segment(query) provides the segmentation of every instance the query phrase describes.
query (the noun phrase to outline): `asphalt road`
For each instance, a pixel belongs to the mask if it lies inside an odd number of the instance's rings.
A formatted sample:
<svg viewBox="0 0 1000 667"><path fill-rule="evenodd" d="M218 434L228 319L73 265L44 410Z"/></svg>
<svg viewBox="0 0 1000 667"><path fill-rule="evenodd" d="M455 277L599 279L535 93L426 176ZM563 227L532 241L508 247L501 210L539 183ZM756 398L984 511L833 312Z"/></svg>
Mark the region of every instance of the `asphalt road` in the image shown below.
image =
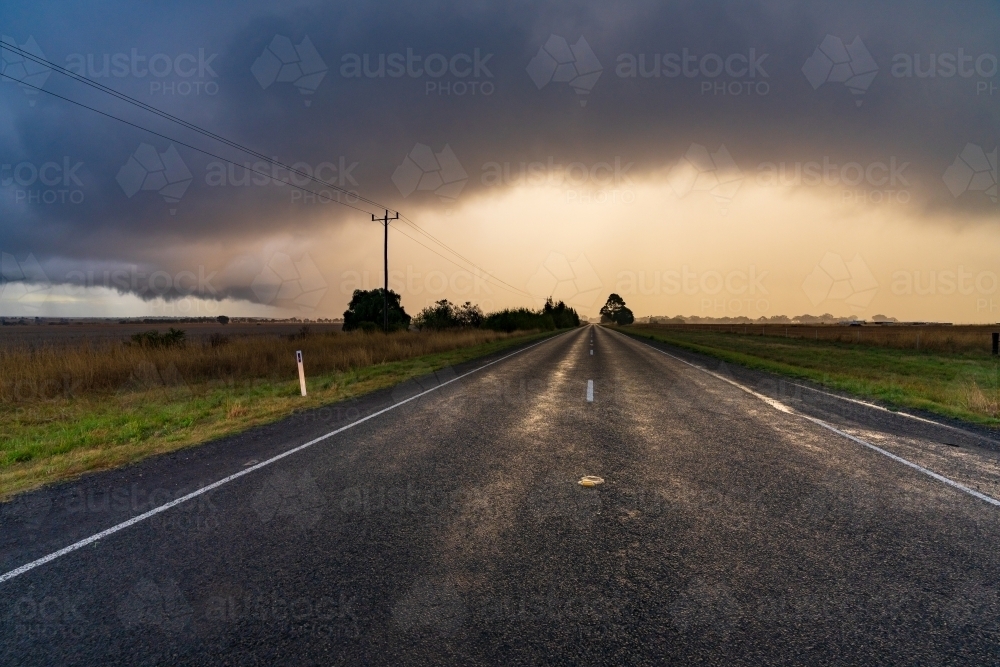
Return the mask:
<svg viewBox="0 0 1000 667"><path fill-rule="evenodd" d="M0 583L0 665L215 664L1000 664L1000 505L1000 457L983 434L911 419L669 349L663 351L593 325L548 340L468 375L481 361L228 439L20 497L0 508L0 575L240 471L250 472ZM259 468L253 466L369 415L377 416ZM589 490L576 484L584 474L607 480Z"/></svg>

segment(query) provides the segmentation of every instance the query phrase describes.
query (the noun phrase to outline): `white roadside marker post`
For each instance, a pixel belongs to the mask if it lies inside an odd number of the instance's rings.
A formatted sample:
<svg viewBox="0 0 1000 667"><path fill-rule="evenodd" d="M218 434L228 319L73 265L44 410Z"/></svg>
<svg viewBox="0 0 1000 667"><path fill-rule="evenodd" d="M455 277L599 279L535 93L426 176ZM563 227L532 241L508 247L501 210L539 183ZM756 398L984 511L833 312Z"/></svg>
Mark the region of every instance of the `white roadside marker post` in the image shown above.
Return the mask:
<svg viewBox="0 0 1000 667"><path fill-rule="evenodd" d="M306 382L305 377L303 361L302 351L296 351L296 357L300 384L301 396L307 396Z"/></svg>

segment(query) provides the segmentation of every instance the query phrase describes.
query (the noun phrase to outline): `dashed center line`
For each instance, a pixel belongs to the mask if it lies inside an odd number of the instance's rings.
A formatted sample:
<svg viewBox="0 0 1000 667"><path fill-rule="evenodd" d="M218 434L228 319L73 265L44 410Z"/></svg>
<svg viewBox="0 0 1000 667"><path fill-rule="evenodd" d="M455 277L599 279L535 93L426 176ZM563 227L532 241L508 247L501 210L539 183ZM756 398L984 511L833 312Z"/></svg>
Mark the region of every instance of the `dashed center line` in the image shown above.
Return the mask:
<svg viewBox="0 0 1000 667"><path fill-rule="evenodd" d="M588 380L587 389L586 400L589 402L593 402L594 398L593 391L593 380Z"/></svg>

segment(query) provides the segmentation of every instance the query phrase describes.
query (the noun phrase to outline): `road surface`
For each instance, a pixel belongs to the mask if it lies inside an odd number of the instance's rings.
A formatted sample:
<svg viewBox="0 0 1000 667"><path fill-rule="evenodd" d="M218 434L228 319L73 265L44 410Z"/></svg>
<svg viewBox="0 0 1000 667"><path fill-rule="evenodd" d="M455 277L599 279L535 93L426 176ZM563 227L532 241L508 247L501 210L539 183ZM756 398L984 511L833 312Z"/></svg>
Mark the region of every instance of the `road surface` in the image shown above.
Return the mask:
<svg viewBox="0 0 1000 667"><path fill-rule="evenodd" d="M908 418L589 325L518 351L452 369L346 404L308 413L241 435L22 496L0 510L0 664L297 664L996 664L1000 657L1000 458L983 434ZM605 484L587 489L576 483L584 475L601 476Z"/></svg>

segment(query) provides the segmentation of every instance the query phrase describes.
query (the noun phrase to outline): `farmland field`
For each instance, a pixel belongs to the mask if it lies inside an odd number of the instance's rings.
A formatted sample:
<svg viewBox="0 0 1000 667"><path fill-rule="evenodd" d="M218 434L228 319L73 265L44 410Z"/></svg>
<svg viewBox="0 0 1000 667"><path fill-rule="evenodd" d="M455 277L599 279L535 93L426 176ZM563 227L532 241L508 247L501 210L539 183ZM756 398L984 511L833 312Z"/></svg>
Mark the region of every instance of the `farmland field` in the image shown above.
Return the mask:
<svg viewBox="0 0 1000 667"><path fill-rule="evenodd" d="M729 362L809 381L863 398L880 401L890 407L915 409L993 427L1000 426L1000 361L991 352L991 333L1000 327L978 326L934 326L674 325L641 324L622 328L626 333L667 343Z"/></svg>
<svg viewBox="0 0 1000 667"><path fill-rule="evenodd" d="M134 334L152 330L166 331L171 326L185 330L188 339L199 341L214 335L237 336L278 336L296 333L304 326L317 333L340 330L341 323L263 322L259 323L233 322L225 325L215 322L180 323L160 322L129 322L124 324L116 322L72 321L66 324L7 324L0 327L0 347L21 344L35 345L44 344L60 345L84 341L127 340Z"/></svg>

